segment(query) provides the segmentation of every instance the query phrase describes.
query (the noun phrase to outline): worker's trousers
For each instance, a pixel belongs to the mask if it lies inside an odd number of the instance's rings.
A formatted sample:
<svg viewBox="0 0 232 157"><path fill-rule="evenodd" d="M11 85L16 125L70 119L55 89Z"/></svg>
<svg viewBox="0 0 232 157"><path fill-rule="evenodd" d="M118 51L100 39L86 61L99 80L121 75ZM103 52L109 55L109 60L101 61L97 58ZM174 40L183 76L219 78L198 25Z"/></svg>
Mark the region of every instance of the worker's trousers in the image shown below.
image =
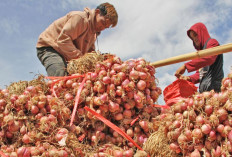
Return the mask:
<svg viewBox="0 0 232 157"><path fill-rule="evenodd" d="M43 65L46 69L48 76L63 76L67 75L67 64L63 57L54 49L51 47L44 47L40 48L37 48L37 56Z"/></svg>

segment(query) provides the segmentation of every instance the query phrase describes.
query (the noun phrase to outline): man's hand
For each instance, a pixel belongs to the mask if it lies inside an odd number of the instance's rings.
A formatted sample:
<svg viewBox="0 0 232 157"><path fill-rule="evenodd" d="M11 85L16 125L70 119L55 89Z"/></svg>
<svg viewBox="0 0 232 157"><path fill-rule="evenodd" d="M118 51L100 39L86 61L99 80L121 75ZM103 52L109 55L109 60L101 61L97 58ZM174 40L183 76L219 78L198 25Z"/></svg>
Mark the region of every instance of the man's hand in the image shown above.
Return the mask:
<svg viewBox="0 0 232 157"><path fill-rule="evenodd" d="M185 65L182 66L178 69L177 70L175 74L176 77L179 78L183 75L181 74L184 74L186 69Z"/></svg>
<svg viewBox="0 0 232 157"><path fill-rule="evenodd" d="M182 75L178 78L181 79L186 80L191 82L191 78L188 76L184 76Z"/></svg>

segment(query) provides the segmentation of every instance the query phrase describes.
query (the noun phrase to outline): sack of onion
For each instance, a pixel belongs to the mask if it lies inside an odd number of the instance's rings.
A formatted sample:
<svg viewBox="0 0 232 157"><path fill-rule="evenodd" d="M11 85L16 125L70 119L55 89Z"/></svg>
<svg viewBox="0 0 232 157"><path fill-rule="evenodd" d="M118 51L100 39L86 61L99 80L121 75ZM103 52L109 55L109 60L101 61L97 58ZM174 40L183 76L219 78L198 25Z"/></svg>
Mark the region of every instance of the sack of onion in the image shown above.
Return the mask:
<svg viewBox="0 0 232 157"><path fill-rule="evenodd" d="M222 80L221 92L216 94L213 90L208 92L198 93L194 94L191 98L183 98L181 99L171 107L170 111L160 115L156 119L156 121L160 121L160 127L164 127L162 135L167 138L166 145L168 144L170 149L175 153L181 156L190 157L199 157L203 156L210 157L226 157L232 155L232 149L231 145L232 139L232 119L231 115L232 109L232 73ZM159 135L157 133L153 133L144 145L144 150L148 148L147 152L158 152L159 147L148 141L151 141L157 139Z"/></svg>
<svg viewBox="0 0 232 157"><path fill-rule="evenodd" d="M29 83L23 82L23 84L15 83L9 88L0 91L0 141L1 151L9 156L65 156L94 156L98 157L103 156L121 156L132 157L137 147L140 148L150 135L153 130L153 126L152 119L160 114L153 104L157 100L162 91L157 85L155 75L155 69L149 65L150 64L141 58L128 60L124 62L117 56L108 54L103 60L96 62L94 71L83 73L75 73L70 76L60 77L48 77L36 80ZM117 127L110 127L96 115L99 114L112 123ZM125 139L124 133L128 136L130 140ZM88 107L92 112L87 111L84 107Z"/></svg>

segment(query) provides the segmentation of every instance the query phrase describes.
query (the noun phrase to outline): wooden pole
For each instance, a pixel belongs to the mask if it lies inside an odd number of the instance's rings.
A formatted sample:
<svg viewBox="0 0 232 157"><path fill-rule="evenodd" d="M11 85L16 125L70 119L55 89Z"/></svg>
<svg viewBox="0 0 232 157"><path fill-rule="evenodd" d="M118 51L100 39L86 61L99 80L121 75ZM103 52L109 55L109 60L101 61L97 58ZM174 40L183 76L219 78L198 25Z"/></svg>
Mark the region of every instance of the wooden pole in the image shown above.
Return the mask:
<svg viewBox="0 0 232 157"><path fill-rule="evenodd" d="M203 57L216 55L224 53L231 52L232 50L232 43L228 44L227 44L211 48L198 51L181 55L173 57L158 61L149 64L154 67L156 67L155 68L164 66L181 62L198 58L202 58Z"/></svg>

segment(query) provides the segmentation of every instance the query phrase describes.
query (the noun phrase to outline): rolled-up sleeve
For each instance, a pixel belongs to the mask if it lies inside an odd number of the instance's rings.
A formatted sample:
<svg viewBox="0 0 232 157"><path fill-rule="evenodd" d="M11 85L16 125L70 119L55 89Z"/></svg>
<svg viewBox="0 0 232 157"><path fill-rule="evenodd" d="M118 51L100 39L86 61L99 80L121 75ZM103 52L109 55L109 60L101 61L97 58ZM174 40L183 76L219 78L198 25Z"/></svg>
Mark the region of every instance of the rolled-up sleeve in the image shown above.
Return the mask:
<svg viewBox="0 0 232 157"><path fill-rule="evenodd" d="M199 71L197 70L195 74L194 72L194 74L189 76L191 80L191 82L195 84L199 83Z"/></svg>

